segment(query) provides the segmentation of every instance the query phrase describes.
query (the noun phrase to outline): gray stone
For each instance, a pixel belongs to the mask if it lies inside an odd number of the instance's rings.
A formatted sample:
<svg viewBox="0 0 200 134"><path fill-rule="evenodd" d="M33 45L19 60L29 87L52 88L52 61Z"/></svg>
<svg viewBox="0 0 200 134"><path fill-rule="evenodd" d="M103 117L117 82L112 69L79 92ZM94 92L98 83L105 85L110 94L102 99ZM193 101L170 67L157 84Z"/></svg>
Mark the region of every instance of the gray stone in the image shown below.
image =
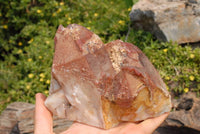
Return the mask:
<svg viewBox="0 0 200 134"><path fill-rule="evenodd" d="M136 29L140 29L148 31L155 35L159 40L164 41L173 41L178 43L181 44L181 43L196 42L200 41L200 1L198 0L141 0L133 6L130 14L130 18L132 22L133 27Z"/></svg>
<svg viewBox="0 0 200 134"><path fill-rule="evenodd" d="M14 102L7 106L7 107L2 113L0 116L0 134L33 134L34 132L34 111L35 105L33 104L22 102ZM61 119L56 118L58 117L54 117L53 122L54 131L55 133L59 133L67 129L71 126L72 122L67 120Z"/></svg>
<svg viewBox="0 0 200 134"><path fill-rule="evenodd" d="M160 127L152 134L200 134L200 132L196 130L190 128L184 127L172 127L168 126L166 127Z"/></svg>
<svg viewBox="0 0 200 134"><path fill-rule="evenodd" d="M65 119L57 119L59 118L55 119L54 117L54 123L53 121L54 128L54 132L58 133L62 132L66 130L71 126L73 122L71 121L69 121Z"/></svg>
<svg viewBox="0 0 200 134"><path fill-rule="evenodd" d="M2 113L0 117L0 132L3 132L11 134L17 134L21 132L23 133L23 131L28 132L25 130L30 130L31 127L32 129L33 123L31 125L27 123L24 123L23 127L18 127L18 124L22 124L25 120L28 120L33 122L34 112L34 105L29 103L19 102L14 102L7 106L7 107ZM32 131L33 133L33 128Z"/></svg>
<svg viewBox="0 0 200 134"><path fill-rule="evenodd" d="M168 117L164 122L154 133L155 134L169 134L167 133L174 134L189 134L187 133L194 134L199 134L200 132L200 98L197 98L194 93L190 93L182 95L178 101L179 103L175 105L174 109L174 111L172 111ZM176 103L178 102L176 101L171 101Z"/></svg>

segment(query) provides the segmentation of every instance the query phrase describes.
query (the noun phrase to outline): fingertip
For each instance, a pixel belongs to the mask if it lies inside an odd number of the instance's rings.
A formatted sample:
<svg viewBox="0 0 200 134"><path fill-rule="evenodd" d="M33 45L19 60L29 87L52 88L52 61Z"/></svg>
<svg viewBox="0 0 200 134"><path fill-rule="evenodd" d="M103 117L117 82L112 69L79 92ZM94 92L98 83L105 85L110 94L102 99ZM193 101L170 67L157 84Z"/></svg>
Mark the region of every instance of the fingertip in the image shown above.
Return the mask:
<svg viewBox="0 0 200 134"><path fill-rule="evenodd" d="M36 96L37 97L42 96L46 96L44 94L40 93L36 93L35 97Z"/></svg>
<svg viewBox="0 0 200 134"><path fill-rule="evenodd" d="M43 100L47 99L46 98L46 96L45 95L41 93L37 93L35 96L36 100L42 99Z"/></svg>
<svg viewBox="0 0 200 134"><path fill-rule="evenodd" d="M159 127L164 121L168 116L168 115L171 113L168 112L164 113L161 115L160 116L148 119L145 120L139 124L138 124L142 130L146 133L146 132L149 133L147 132L152 133L154 130L155 132L155 129Z"/></svg>
<svg viewBox="0 0 200 134"><path fill-rule="evenodd" d="M164 113L168 116L169 116L170 112L168 112Z"/></svg>
<svg viewBox="0 0 200 134"><path fill-rule="evenodd" d="M38 93L34 96L36 97L35 110L35 128L34 130L35 134L48 133L49 133L49 134L53 132L52 127L53 129L52 125L53 127L52 120L52 116L53 116L51 112L47 109L44 103L46 99L46 96L45 95L41 93Z"/></svg>
<svg viewBox="0 0 200 134"><path fill-rule="evenodd" d="M163 114L158 117L159 119L160 117L162 121L163 119L163 121L169 116L170 112L167 112Z"/></svg>

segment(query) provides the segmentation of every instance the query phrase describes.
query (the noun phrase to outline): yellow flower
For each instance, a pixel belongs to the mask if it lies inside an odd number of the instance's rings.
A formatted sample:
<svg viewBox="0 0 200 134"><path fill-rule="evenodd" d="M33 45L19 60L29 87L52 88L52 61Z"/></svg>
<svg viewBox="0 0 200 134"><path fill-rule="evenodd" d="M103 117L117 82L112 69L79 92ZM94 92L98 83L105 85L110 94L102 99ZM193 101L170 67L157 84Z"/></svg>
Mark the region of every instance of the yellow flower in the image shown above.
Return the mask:
<svg viewBox="0 0 200 134"><path fill-rule="evenodd" d="M128 11L131 11L132 10L131 6L129 9L128 7Z"/></svg>
<svg viewBox="0 0 200 134"><path fill-rule="evenodd" d="M166 87L169 92L169 87L167 85Z"/></svg>
<svg viewBox="0 0 200 134"><path fill-rule="evenodd" d="M124 25L125 23L125 21L121 20L120 20L117 22L121 25Z"/></svg>
<svg viewBox="0 0 200 134"><path fill-rule="evenodd" d="M113 1L111 1L110 4L113 4Z"/></svg>
<svg viewBox="0 0 200 134"><path fill-rule="evenodd" d="M37 12L39 15L42 11L38 9Z"/></svg>
<svg viewBox="0 0 200 134"><path fill-rule="evenodd" d="M184 88L184 92L187 93L189 90L189 88Z"/></svg>
<svg viewBox="0 0 200 134"><path fill-rule="evenodd" d="M34 76L34 74L28 74L29 79L30 78L33 78Z"/></svg>
<svg viewBox="0 0 200 134"><path fill-rule="evenodd" d="M86 28L90 30L92 28L88 27Z"/></svg>
<svg viewBox="0 0 200 134"><path fill-rule="evenodd" d="M98 13L94 13L94 17L98 17Z"/></svg>
<svg viewBox="0 0 200 134"><path fill-rule="evenodd" d="M60 7L56 12L58 13L62 11L62 9Z"/></svg>
<svg viewBox="0 0 200 134"><path fill-rule="evenodd" d="M46 40L46 44L49 44L51 42L47 41Z"/></svg>
<svg viewBox="0 0 200 134"><path fill-rule="evenodd" d="M48 80L47 79L46 84L50 84L50 80Z"/></svg>
<svg viewBox="0 0 200 134"><path fill-rule="evenodd" d="M42 78L44 78L46 76L42 73L41 72L39 76Z"/></svg>
<svg viewBox="0 0 200 134"><path fill-rule="evenodd" d="M68 16L68 14L65 14L66 19Z"/></svg>
<svg viewBox="0 0 200 134"><path fill-rule="evenodd" d="M0 14L0 18L2 16L1 12Z"/></svg>
<svg viewBox="0 0 200 134"><path fill-rule="evenodd" d="M91 21L88 21L88 23L91 23Z"/></svg>
<svg viewBox="0 0 200 134"><path fill-rule="evenodd" d="M68 17L68 20L71 21L72 20L71 17Z"/></svg>
<svg viewBox="0 0 200 134"><path fill-rule="evenodd" d="M45 80L42 78L41 77L39 81L42 82Z"/></svg>
<svg viewBox="0 0 200 134"><path fill-rule="evenodd" d="M190 58L192 59L196 56L194 54L190 54Z"/></svg>
<svg viewBox="0 0 200 134"><path fill-rule="evenodd" d="M60 6L63 6L64 4L64 2L60 2Z"/></svg>
<svg viewBox="0 0 200 134"><path fill-rule="evenodd" d="M27 42L30 44L33 42L33 38L30 38L32 39Z"/></svg>
<svg viewBox="0 0 200 134"><path fill-rule="evenodd" d="M192 81L194 81L195 77L191 75L190 77L189 75L189 79Z"/></svg>
<svg viewBox="0 0 200 134"><path fill-rule="evenodd" d="M22 42L19 42L18 45L21 46L22 46Z"/></svg>
<svg viewBox="0 0 200 134"><path fill-rule="evenodd" d="M30 58L29 57L28 62L31 62L33 60Z"/></svg>
<svg viewBox="0 0 200 134"><path fill-rule="evenodd" d="M169 50L167 49L163 49L163 53L164 51L165 53Z"/></svg>
<svg viewBox="0 0 200 134"><path fill-rule="evenodd" d="M32 87L29 85L27 85L26 88L29 89Z"/></svg>
<svg viewBox="0 0 200 134"><path fill-rule="evenodd" d="M42 59L42 56L38 56L39 59Z"/></svg>
<svg viewBox="0 0 200 134"><path fill-rule="evenodd" d="M8 29L8 26L7 25L3 25L4 30L5 29Z"/></svg>
<svg viewBox="0 0 200 134"><path fill-rule="evenodd" d="M20 48L17 53L19 54L23 52L22 51Z"/></svg>
<svg viewBox="0 0 200 134"><path fill-rule="evenodd" d="M52 16L56 16L56 13L53 13Z"/></svg>
<svg viewBox="0 0 200 134"><path fill-rule="evenodd" d="M72 23L69 21L67 21L68 26L70 24Z"/></svg>
<svg viewBox="0 0 200 134"><path fill-rule="evenodd" d="M47 95L50 93L48 92L50 91L46 90L43 92Z"/></svg>
<svg viewBox="0 0 200 134"><path fill-rule="evenodd" d="M165 77L166 80L170 80L170 77L168 76Z"/></svg>

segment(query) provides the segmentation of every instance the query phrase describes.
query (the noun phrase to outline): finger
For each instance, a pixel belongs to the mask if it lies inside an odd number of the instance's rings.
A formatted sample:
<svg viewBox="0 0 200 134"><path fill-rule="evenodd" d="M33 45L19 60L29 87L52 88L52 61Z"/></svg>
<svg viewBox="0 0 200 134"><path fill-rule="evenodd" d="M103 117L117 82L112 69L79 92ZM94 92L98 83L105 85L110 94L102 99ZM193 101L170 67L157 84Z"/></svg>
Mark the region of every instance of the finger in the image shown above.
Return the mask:
<svg viewBox="0 0 200 134"><path fill-rule="evenodd" d="M158 128L167 117L169 114L170 113L166 113L162 115L161 116L149 119L146 120L140 123L139 126L144 133L153 133L154 132L156 128Z"/></svg>
<svg viewBox="0 0 200 134"><path fill-rule="evenodd" d="M44 102L46 98L45 95L44 95L40 93L37 94L36 95L35 112L35 123L34 134L49 134L53 133L53 132L52 115L50 111L49 113L49 110L45 107Z"/></svg>

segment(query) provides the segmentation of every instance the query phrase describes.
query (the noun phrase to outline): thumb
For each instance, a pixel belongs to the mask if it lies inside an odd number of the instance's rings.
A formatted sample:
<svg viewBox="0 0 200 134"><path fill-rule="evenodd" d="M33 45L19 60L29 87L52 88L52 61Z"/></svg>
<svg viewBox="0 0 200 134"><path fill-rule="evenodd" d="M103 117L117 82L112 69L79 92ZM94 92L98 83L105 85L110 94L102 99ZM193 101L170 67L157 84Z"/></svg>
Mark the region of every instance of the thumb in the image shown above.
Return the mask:
<svg viewBox="0 0 200 134"><path fill-rule="evenodd" d="M144 133L152 133L156 130L154 129L157 129L167 117L169 114L170 113L164 113L164 114L158 117L156 117L145 120L139 124L139 125L142 131L143 129Z"/></svg>
<svg viewBox="0 0 200 134"><path fill-rule="evenodd" d="M42 93L37 93L36 95L35 112L34 134L52 134L53 132L52 115L52 113L45 107L44 102L46 98L45 95L41 94Z"/></svg>

